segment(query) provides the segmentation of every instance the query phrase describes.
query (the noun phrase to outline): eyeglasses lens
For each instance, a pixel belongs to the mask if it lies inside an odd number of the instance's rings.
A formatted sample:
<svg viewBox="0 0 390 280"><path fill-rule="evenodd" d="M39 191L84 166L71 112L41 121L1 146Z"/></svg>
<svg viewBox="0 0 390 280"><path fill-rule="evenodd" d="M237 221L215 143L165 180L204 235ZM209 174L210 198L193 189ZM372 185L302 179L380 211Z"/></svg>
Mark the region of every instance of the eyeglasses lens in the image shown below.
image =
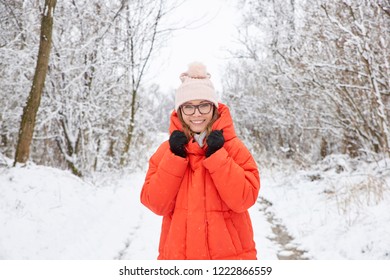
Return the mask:
<svg viewBox="0 0 390 280"><path fill-rule="evenodd" d="M197 108L201 114L207 114L211 111L212 107L212 104L210 103L201 103L203 104L195 105L184 105L182 106L182 110L185 115L193 115L195 112Z"/></svg>

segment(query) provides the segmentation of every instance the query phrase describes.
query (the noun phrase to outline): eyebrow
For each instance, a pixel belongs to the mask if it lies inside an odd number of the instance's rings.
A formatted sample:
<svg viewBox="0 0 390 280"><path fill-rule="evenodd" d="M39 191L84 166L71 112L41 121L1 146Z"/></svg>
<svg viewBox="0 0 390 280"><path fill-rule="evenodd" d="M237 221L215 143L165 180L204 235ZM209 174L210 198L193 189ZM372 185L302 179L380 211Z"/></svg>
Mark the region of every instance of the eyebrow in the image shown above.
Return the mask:
<svg viewBox="0 0 390 280"><path fill-rule="evenodd" d="M207 100L202 100L202 102L201 100L199 104L208 103L213 103ZM195 105L191 102L187 102L182 105Z"/></svg>

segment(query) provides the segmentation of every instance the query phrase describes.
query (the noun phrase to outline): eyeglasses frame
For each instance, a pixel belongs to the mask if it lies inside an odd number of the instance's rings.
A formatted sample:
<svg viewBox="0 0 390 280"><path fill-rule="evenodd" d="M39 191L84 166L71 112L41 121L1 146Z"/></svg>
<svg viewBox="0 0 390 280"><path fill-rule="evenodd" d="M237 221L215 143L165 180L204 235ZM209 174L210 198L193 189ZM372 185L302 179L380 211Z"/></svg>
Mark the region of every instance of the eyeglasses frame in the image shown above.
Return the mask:
<svg viewBox="0 0 390 280"><path fill-rule="evenodd" d="M201 115L205 115L210 113L213 109L214 108L214 104L211 102L205 102L197 105L187 104L185 104L181 105L180 108L182 113L187 116L191 116L195 114L196 110L198 110ZM186 114L183 109L183 106L187 106L185 105L193 106L194 108L194 110L192 114ZM202 105L204 105L207 104L211 105L210 110L206 113L202 113L199 108Z"/></svg>

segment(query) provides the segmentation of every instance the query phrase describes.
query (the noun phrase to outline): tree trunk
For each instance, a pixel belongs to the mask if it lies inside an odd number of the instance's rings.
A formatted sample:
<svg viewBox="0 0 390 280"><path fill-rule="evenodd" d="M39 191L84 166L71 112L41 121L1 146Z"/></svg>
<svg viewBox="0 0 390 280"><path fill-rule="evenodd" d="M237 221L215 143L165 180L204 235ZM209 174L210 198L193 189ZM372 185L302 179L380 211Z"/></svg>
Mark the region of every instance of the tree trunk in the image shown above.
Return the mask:
<svg viewBox="0 0 390 280"><path fill-rule="evenodd" d="M129 6L127 6L127 17L129 29L128 31L130 36L129 41L129 46L131 65L131 85L132 89L131 96L131 112L127 134L125 140L123 152L122 152L120 161L120 165L124 166L127 160L129 150L133 140L133 136L135 128L136 110L136 106L137 96L139 92L140 85L143 78L144 72L149 62L151 55L155 48L155 42L158 35L158 28L162 15L164 1L160 0L157 4L157 13L153 21L153 28L150 34L150 39L148 34L141 35L142 41L146 40L146 41L150 40L150 44L145 48L146 52L144 57L143 55L137 62L138 51L137 48L136 35L132 33L135 31L133 26L130 24L131 20L131 16ZM139 4L143 5L141 0ZM143 44L141 48L144 48ZM154 10L152 8L151 12Z"/></svg>
<svg viewBox="0 0 390 280"><path fill-rule="evenodd" d="M136 90L132 90L132 96L131 109L131 113L127 135L125 143L124 151L122 155L121 156L120 165L123 166L124 166L130 147L132 141L135 123L135 118L136 102L137 92Z"/></svg>
<svg viewBox="0 0 390 280"><path fill-rule="evenodd" d="M45 5L42 17L41 24L40 44L39 49L37 64L30 93L25 107L24 108L19 133L18 143L17 143L14 166L17 163L24 163L28 160L30 152L30 146L32 139L35 125L36 117L39 107L48 67L49 58L52 38L53 16L56 3L56 0L45 0Z"/></svg>

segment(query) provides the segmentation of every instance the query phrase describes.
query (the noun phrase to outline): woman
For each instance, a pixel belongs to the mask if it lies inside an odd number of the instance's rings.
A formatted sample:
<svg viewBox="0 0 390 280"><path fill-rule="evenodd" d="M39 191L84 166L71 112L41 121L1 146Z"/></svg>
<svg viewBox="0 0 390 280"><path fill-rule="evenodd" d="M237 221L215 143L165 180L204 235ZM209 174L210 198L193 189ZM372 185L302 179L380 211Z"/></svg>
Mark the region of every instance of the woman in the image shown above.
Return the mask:
<svg viewBox="0 0 390 280"><path fill-rule="evenodd" d="M256 251L251 220L247 210L256 202L260 186L259 174L256 163L248 150L236 136L228 106L218 103L216 93L204 65L199 63L192 63L187 72L180 76L182 83L176 92L175 109L171 115L169 140L163 143L149 160L149 167L141 193L141 202L153 212L163 216L158 259L256 259Z"/></svg>

